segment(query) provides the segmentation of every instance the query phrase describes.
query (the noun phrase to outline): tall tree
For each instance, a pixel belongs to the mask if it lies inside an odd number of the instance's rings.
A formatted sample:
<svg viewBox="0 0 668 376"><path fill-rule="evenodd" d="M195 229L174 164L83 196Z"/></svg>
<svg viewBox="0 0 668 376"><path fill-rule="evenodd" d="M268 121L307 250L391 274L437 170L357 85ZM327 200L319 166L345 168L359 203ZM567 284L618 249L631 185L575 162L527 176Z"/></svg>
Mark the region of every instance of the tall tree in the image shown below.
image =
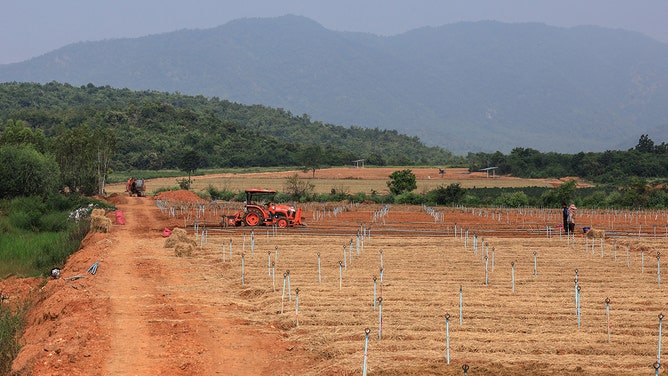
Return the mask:
<svg viewBox="0 0 668 376"><path fill-rule="evenodd" d="M643 134L640 138L637 145L635 146L635 150L639 152L646 153L653 153L654 151L654 144L653 140L650 139L647 134Z"/></svg>
<svg viewBox="0 0 668 376"><path fill-rule="evenodd" d="M187 172L188 176L187 185L190 186L191 180L191 175L199 168L200 168L203 162L203 158L199 152L192 148L188 148L184 150L184 151L179 161L178 168L183 171Z"/></svg>
<svg viewBox="0 0 668 376"><path fill-rule="evenodd" d="M55 149L56 158L61 169L63 183L70 192L80 192L87 195L92 195L98 193L103 193L105 180L110 159L115 151L116 140L113 130L106 129L101 126L91 127L87 125L80 125L73 128L61 130L56 138Z"/></svg>
<svg viewBox="0 0 668 376"><path fill-rule="evenodd" d="M386 183L391 193L397 195L401 194L405 192L411 192L417 188L416 177L409 168L404 170L396 171L389 176L391 180Z"/></svg>

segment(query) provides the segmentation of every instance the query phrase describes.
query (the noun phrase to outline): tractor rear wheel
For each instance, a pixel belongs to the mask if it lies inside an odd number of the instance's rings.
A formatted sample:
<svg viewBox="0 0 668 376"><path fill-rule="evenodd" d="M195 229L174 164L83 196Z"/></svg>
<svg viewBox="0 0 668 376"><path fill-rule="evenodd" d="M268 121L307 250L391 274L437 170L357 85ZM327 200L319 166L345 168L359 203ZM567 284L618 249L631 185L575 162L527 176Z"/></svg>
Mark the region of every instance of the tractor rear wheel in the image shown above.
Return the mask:
<svg viewBox="0 0 668 376"><path fill-rule="evenodd" d="M260 223L261 219L261 215L256 211L252 210L247 213L244 218L244 222L245 222L247 226L256 226Z"/></svg>
<svg viewBox="0 0 668 376"><path fill-rule="evenodd" d="M282 228L287 228L289 224L288 220L284 217L279 217L278 219L277 217L276 223L277 227Z"/></svg>

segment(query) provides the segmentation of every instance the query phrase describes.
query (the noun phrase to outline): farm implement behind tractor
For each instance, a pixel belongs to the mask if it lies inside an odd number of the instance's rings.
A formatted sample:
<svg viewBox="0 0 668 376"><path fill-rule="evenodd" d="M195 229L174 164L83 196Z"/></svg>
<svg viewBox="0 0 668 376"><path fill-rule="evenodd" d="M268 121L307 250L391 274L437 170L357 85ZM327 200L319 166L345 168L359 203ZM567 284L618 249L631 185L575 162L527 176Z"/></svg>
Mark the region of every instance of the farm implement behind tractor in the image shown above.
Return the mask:
<svg viewBox="0 0 668 376"><path fill-rule="evenodd" d="M302 212L301 208L297 209L291 205L274 204L274 198L277 191L266 189L247 189L244 209L239 211L232 216L227 216L223 218L225 225L232 226L276 226L282 228L291 227L303 224L301 220Z"/></svg>

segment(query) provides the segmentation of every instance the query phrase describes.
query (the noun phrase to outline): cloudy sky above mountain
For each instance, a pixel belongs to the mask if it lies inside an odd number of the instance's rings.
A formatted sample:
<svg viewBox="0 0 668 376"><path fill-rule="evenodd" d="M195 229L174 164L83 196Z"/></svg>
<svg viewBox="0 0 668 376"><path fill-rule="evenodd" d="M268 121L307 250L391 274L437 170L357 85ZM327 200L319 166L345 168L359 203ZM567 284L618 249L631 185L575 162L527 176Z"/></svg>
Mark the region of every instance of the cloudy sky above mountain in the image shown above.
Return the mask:
<svg viewBox="0 0 668 376"><path fill-rule="evenodd" d="M293 14L310 18L331 30L368 32L381 35L393 35L424 26L436 26L463 21L495 20L503 22L536 22L563 27L593 25L639 32L668 44L668 23L664 20L668 11L668 0L391 0L213 0L28 0L3 0L0 6L0 64L23 61L43 54L71 43L130 37L136 37L185 29L203 29L219 26L237 18L260 17L272 17Z"/></svg>

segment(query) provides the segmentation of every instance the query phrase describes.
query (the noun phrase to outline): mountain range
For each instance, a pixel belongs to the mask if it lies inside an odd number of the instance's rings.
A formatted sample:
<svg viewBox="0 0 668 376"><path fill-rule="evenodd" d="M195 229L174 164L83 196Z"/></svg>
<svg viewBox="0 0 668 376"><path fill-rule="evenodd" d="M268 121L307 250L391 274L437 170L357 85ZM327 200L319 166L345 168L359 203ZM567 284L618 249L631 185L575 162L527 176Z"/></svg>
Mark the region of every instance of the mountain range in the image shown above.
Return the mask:
<svg viewBox="0 0 668 376"><path fill-rule="evenodd" d="M466 22L422 28L391 36L329 30L305 17L290 15L280 17L239 19L211 29L177 31L141 37L75 43L23 62L0 65L0 82L62 82L77 86L89 83L136 90L153 90L220 98L243 104L258 104L279 108L331 124L395 130L419 138L429 146L439 146L457 154L500 151L506 153L518 146L549 152L571 153L632 148L643 133L660 142L668 139L668 45L634 32L589 26L561 28L535 23L508 24L492 21Z"/></svg>

